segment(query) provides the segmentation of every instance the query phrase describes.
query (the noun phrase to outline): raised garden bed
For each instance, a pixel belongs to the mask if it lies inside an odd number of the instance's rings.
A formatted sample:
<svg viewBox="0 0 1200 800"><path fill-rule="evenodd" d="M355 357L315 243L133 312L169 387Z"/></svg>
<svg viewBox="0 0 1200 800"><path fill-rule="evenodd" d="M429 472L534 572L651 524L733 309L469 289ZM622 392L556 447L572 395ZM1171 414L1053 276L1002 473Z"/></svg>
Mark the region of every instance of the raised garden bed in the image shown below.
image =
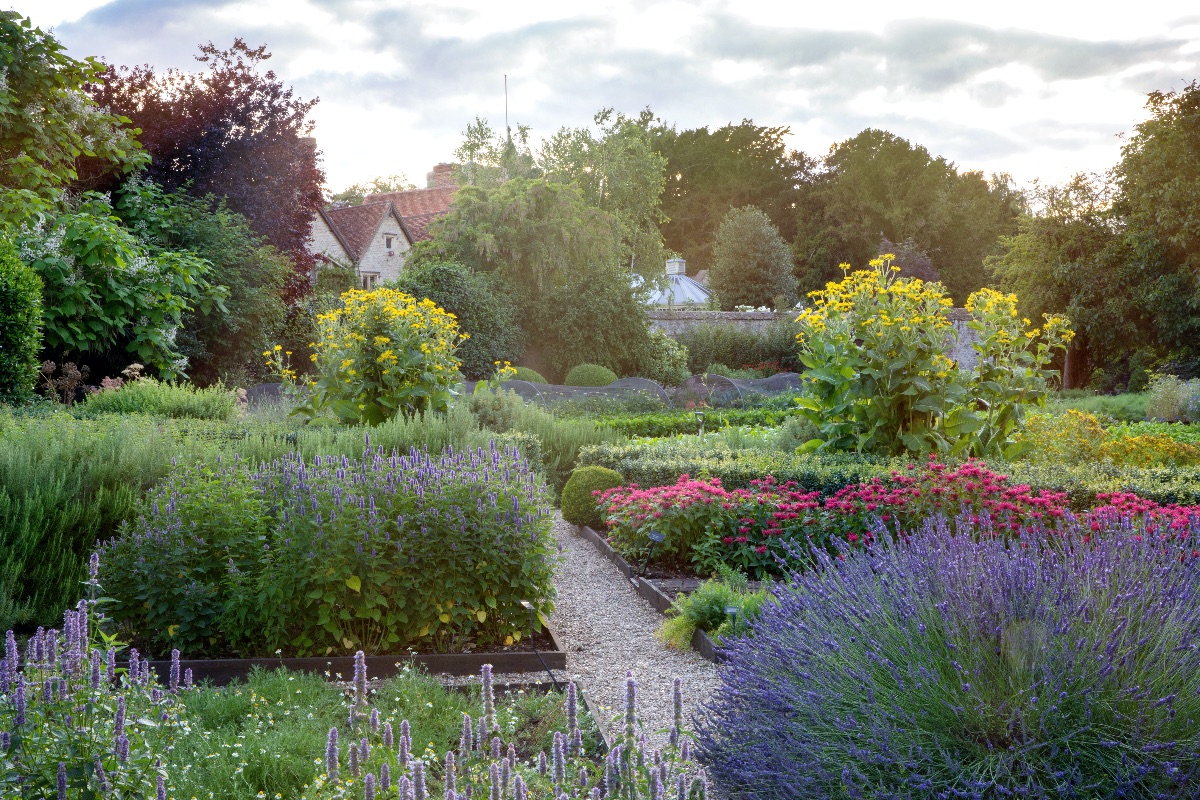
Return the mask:
<svg viewBox="0 0 1200 800"><path fill-rule="evenodd" d="M672 605L673 595L683 592L693 591L702 582L697 579L653 579L639 576L636 569L612 548L603 536L587 526L574 526L577 533L589 541L629 579L636 592L660 613L665 615ZM693 635L691 643L692 648L709 661L720 663L725 659L720 652L720 645L704 631L697 628Z"/></svg>
<svg viewBox="0 0 1200 800"><path fill-rule="evenodd" d="M541 650L459 653L420 653L366 656L368 674L374 677L391 677L406 667L424 667L429 673L459 676L478 675L484 664L491 664L496 673L532 673L566 669L566 651L561 648L553 632L543 621L543 627L551 648ZM354 673L354 656L331 657L214 659L183 659L180 663L181 673L190 668L196 683L206 679L219 686L224 685L235 679L244 679L254 667L271 670L283 667L292 671L334 675L340 674L348 681ZM171 665L170 660L156 660L149 663L163 683L168 682Z"/></svg>

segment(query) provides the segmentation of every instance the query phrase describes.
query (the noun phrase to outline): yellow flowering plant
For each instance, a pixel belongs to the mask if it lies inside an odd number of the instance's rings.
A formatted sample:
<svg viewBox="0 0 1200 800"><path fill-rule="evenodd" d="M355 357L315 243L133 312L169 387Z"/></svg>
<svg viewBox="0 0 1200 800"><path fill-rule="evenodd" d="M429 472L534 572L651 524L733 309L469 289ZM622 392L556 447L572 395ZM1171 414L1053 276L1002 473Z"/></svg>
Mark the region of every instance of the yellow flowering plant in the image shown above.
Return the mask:
<svg viewBox="0 0 1200 800"><path fill-rule="evenodd" d="M941 284L897 276L891 253L870 261L871 269L851 272L845 263L846 277L810 294L814 303L799 315L801 358L806 367L806 396L799 400L800 414L815 423L823 437L808 442L803 449L832 449L895 454L938 451L953 454L1004 455L1026 404L1043 401L1048 374L1045 369L1055 348L1064 347L1071 335L1063 318L1048 319L1043 331L1027 331L1028 321L1015 318L1015 297L986 290L973 294L968 307L975 315L970 325L978 334L978 369L967 374L947 354L957 335L947 313L953 304Z"/></svg>
<svg viewBox="0 0 1200 800"><path fill-rule="evenodd" d="M293 412L315 419L332 419L339 422L377 424L399 413L410 414L447 409L454 385L461 380L455 348L468 337L458 329L456 318L427 299L418 301L410 295L394 289L381 288L370 291L352 290L342 295L342 306L317 317L318 340L313 344L316 379L310 383L308 397Z"/></svg>

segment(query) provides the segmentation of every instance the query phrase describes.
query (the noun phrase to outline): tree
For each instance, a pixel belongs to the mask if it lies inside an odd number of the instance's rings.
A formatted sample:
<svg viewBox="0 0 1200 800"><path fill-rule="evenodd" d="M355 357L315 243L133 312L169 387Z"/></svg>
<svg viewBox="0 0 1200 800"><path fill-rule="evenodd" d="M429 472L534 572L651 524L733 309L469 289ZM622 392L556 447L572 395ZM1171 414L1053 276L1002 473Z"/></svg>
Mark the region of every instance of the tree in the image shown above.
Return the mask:
<svg viewBox="0 0 1200 800"><path fill-rule="evenodd" d="M618 264L621 252L620 223L614 216L588 205L579 187L544 180L514 178L494 187L465 186L460 188L450 212L431 226L434 240L417 245L409 263L419 266L429 261L453 259L476 271L492 273L498 284L505 286L527 338L527 360L533 360L559 378L572 366L583 361L602 364L622 373L631 370L648 340L647 322L627 270Z"/></svg>
<svg viewBox="0 0 1200 800"><path fill-rule="evenodd" d="M361 205L369 194L396 192L418 188L409 181L404 172L387 176L379 176L367 182L353 184L340 192L330 195L328 205L334 207Z"/></svg>
<svg viewBox="0 0 1200 800"><path fill-rule="evenodd" d="M891 255L891 264L898 269L898 277L911 278L916 278L926 282L932 282L941 280L937 270L929 256L919 249L911 237L897 245L885 237L877 247L877 256Z"/></svg>
<svg viewBox="0 0 1200 800"><path fill-rule="evenodd" d="M0 196L0 218L9 219L35 205L44 209L60 201L61 191L77 177L75 161L86 156L116 173L124 173L145 161L131 130L121 127L129 121L99 107L83 90L102 75L105 67L94 59L76 60L66 56L65 49L53 36L33 27L30 21L12 12L0 12Z"/></svg>
<svg viewBox="0 0 1200 800"><path fill-rule="evenodd" d="M863 263L872 256L881 237L896 243L912 239L916 247L928 254L952 297L959 303L987 281L982 259L993 252L999 235L1014 233L1023 201L1006 175L995 175L988 181L978 172L959 173L945 158L933 158L926 149L883 130L869 129L833 147L822 162L822 169L804 182L798 207L798 228L794 244L798 263L797 270L803 290L817 289L840 274L840 263Z"/></svg>
<svg viewBox="0 0 1200 800"><path fill-rule="evenodd" d="M455 158L461 165L456 173L459 182L465 185L484 187L495 187L512 178L534 178L539 176L534 157L528 143L530 128L521 124L517 125L517 137L514 142L511 129L506 130L505 135L501 136L492 129L487 119L476 117L463 133L464 142L454 153Z"/></svg>
<svg viewBox="0 0 1200 800"><path fill-rule="evenodd" d="M271 57L265 45L253 49L238 37L230 48L222 51L211 43L201 46L196 60L208 66L205 73L190 73L172 69L157 75L150 66L108 68L103 81L91 85L91 95L97 103L132 120L132 125L141 129L140 140L152 159L146 176L169 191L184 188L195 197L213 196L225 200L230 209L244 216L254 232L290 256L300 272L307 274L310 265L305 249L313 218L324 203L321 188L324 178L307 116L318 100L299 100L271 70L260 74L260 66ZM80 171L86 186L111 190L117 182L110 168L88 163Z"/></svg>
<svg viewBox="0 0 1200 800"><path fill-rule="evenodd" d="M419 299L429 298L440 307L456 316L460 330L470 337L457 348L456 355L462 361L461 370L467 378L477 380L486 379L495 373L495 361L517 361L524 351L524 334L517 325L511 304L503 291L486 275L474 272L455 262L427 262L405 270L393 285L398 289Z"/></svg>
<svg viewBox="0 0 1200 800"><path fill-rule="evenodd" d="M730 209L753 205L764 211L786 240L791 241L795 231L797 190L815 164L804 154L787 148L783 138L790 132L788 128L758 126L748 119L737 125L730 124L711 132L707 127L680 131L661 123L649 129L654 147L667 161L662 213L667 219L662 225L662 233L667 247L683 255L693 272L712 266L711 247L718 227Z"/></svg>
<svg viewBox="0 0 1200 800"><path fill-rule="evenodd" d="M789 308L794 304L796 288L791 250L764 212L752 206L730 210L718 229L712 249L713 259L709 282L725 310L741 305Z"/></svg>
<svg viewBox="0 0 1200 800"><path fill-rule="evenodd" d="M666 158L654 151L648 128L652 115L648 108L635 119L609 109L603 109L593 117L599 134L585 128L562 128L544 144L538 158L538 164L547 181L573 185L579 188L588 204L612 215L619 221L621 230L621 262L648 277L661 274L665 256L659 225L667 221L660 208L665 179Z"/></svg>
<svg viewBox="0 0 1200 800"><path fill-rule="evenodd" d="M188 251L210 263L209 282L226 287L227 296L223 305L214 304L184 313L177 342L181 355L189 360L189 376L195 383L210 384L220 380L228 384L245 386L262 371L261 351L278 341L287 310L282 295L292 269L288 259L255 235L244 218L213 197L194 198L179 190L166 195L157 185L142 178L126 184L116 198L116 211L127 227L141 232L153 245L154 251Z"/></svg>

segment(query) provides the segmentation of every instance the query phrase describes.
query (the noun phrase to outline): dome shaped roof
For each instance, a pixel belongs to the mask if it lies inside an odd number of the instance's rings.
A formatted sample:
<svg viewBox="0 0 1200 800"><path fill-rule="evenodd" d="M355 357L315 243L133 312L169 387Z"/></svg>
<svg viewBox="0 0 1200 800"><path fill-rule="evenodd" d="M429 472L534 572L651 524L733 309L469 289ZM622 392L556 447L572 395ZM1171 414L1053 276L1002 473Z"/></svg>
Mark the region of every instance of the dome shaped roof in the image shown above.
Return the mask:
<svg viewBox="0 0 1200 800"><path fill-rule="evenodd" d="M670 274L666 276L668 282L664 288L653 291L647 301L647 305L655 307L704 306L711 297L711 291L693 279L684 274Z"/></svg>

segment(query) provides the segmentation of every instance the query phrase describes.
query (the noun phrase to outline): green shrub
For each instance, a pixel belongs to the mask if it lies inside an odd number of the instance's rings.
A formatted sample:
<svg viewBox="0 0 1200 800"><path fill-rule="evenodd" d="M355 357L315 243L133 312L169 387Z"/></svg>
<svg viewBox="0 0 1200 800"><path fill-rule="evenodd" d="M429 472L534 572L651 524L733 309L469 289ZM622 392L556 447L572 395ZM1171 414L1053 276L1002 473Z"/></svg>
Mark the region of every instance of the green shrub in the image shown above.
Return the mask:
<svg viewBox="0 0 1200 800"><path fill-rule="evenodd" d="M709 365L705 371L708 374L716 375L736 380L755 380L763 377L758 371L752 368L740 369L735 369L727 366L721 363L714 363Z"/></svg>
<svg viewBox="0 0 1200 800"><path fill-rule="evenodd" d="M1200 422L1200 379L1185 381L1173 375L1154 375L1151 380L1146 407L1146 415L1149 419L1172 422Z"/></svg>
<svg viewBox="0 0 1200 800"><path fill-rule="evenodd" d="M589 466L574 469L562 490L561 505L563 519L573 524L591 527L596 530L603 530L603 519L593 493L622 485L623 479L619 473L603 467Z"/></svg>
<svg viewBox="0 0 1200 800"><path fill-rule="evenodd" d="M567 374L564 380L564 384L570 386L600 387L609 385L617 379L616 374L607 368L599 365L591 364L580 364L571 369Z"/></svg>
<svg viewBox="0 0 1200 800"><path fill-rule="evenodd" d="M694 411L680 409L636 414L599 414L587 416L595 424L609 427L626 436L653 437L667 437L697 433L699 425ZM795 414L780 408L763 407L744 409L705 409L704 423L707 430L715 430L729 426L775 426L795 418Z"/></svg>
<svg viewBox="0 0 1200 800"><path fill-rule="evenodd" d="M143 516L100 550L102 581L111 597L108 613L129 631L135 644L161 653L175 646L188 655L268 656L278 650L297 655L327 655L334 652L402 653L411 647L454 649L466 638L483 645L510 644L528 630L529 616L521 601L531 601L540 614L551 610L553 564L548 509L531 467L515 450L415 452L399 457L369 446L361 460L326 456L310 462L290 454L252 472L240 464L182 471L149 497Z"/></svg>
<svg viewBox="0 0 1200 800"><path fill-rule="evenodd" d="M686 347L657 329L651 329L647 348L637 367L637 375L657 382L664 386L677 386L690 376L688 369L688 353Z"/></svg>
<svg viewBox="0 0 1200 800"><path fill-rule="evenodd" d="M42 339L42 281L35 271L20 261L15 247L4 238L0 237L0 403L23 403L32 396L39 368L39 355Z"/></svg>
<svg viewBox="0 0 1200 800"><path fill-rule="evenodd" d="M702 583L695 591L677 597L670 609L668 619L663 622L656 633L658 639L679 650L688 650L694 633L698 628L719 639L744 634L758 614L768 595L765 589L751 591L745 575L721 564L718 576ZM732 607L736 612L732 617L729 612Z"/></svg>
<svg viewBox="0 0 1200 800"><path fill-rule="evenodd" d="M532 368L521 366L517 366L513 379L525 381L530 383L547 384L548 382L542 375Z"/></svg>
<svg viewBox="0 0 1200 800"><path fill-rule="evenodd" d="M903 470L911 460L831 453L790 454L761 450L736 450L699 447L695 443L665 442L645 444L598 444L580 450L578 464L603 466L621 473L627 482L645 487L674 485L681 475L718 477L726 488L749 488L752 481L770 475L780 483L795 481L797 490L831 495L847 485L890 474L893 469ZM1200 467L1124 467L1106 463L1048 464L996 461L988 464L1009 476L1010 485L1029 484L1034 490L1065 491L1071 507L1077 511L1095 506L1097 493L1128 492L1161 504L1200 505Z"/></svg>
<svg viewBox="0 0 1200 800"><path fill-rule="evenodd" d="M707 323L687 328L675 335L675 339L686 348L688 355L688 370L690 374L702 374L713 364L723 364L736 369L755 369L760 376L763 371L777 372L782 371L803 372L804 368L799 359L795 336L799 328L789 314L768 325L761 333L729 324Z"/></svg>
<svg viewBox="0 0 1200 800"><path fill-rule="evenodd" d="M496 361L515 361L524 352L524 334L516 323L512 302L487 274L474 272L456 262L425 262L403 272L397 281L389 285L419 299L428 298L440 307L456 316L460 330L471 336L457 350L463 374L470 379L484 379L492 375Z"/></svg>
<svg viewBox="0 0 1200 800"><path fill-rule="evenodd" d="M76 406L74 413L81 417L93 417L103 414L145 414L174 418L228 420L236 414L237 403L233 394L220 385L202 389L186 384L173 384L157 381L152 378L144 378L126 383L119 387L88 395L84 403Z"/></svg>

